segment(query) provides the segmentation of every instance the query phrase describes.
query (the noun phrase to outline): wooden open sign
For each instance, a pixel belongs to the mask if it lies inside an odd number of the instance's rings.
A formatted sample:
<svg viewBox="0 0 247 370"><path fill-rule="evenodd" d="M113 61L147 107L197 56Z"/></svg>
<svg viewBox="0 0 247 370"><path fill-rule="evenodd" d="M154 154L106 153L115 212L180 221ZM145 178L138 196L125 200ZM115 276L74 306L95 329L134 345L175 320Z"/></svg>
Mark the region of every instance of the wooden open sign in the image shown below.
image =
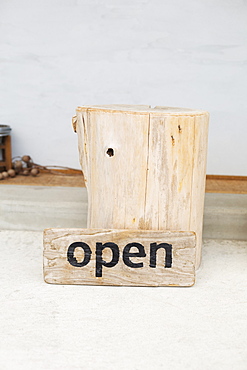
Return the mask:
<svg viewBox="0 0 247 370"><path fill-rule="evenodd" d="M190 286L194 284L195 276L195 249L196 243L195 232L169 232L140 230L113 230L91 229L46 229L44 235L44 274L46 283L69 284L149 286Z"/></svg>

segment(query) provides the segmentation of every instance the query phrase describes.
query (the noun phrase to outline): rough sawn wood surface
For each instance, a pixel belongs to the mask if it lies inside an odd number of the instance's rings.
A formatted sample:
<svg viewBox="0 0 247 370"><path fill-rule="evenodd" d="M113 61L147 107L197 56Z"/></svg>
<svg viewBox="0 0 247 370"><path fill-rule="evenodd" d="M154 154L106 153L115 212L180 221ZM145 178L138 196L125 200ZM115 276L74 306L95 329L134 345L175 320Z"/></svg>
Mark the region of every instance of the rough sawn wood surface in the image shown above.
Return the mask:
<svg viewBox="0 0 247 370"><path fill-rule="evenodd" d="M88 106L79 107L73 120L73 126L78 135L80 160L88 192L88 228L101 228L194 231L197 235L196 258L196 267L199 267L201 254L203 211L205 187L208 126L209 114L203 111L179 108L118 105Z"/></svg>
<svg viewBox="0 0 247 370"><path fill-rule="evenodd" d="M47 283L64 284L111 285L136 286L190 286L194 284L195 276L195 234L190 232L173 232L134 230L68 229L46 229L44 233L44 278ZM96 277L96 242L106 243L111 242L116 243L120 251L118 263L113 267L102 267L102 277ZM92 251L91 258L88 264L82 267L75 267L68 262L68 247L75 242L82 242L87 244ZM143 262L143 267L135 268L127 266L123 261L123 250L126 245L133 242L140 243L144 248L146 257L129 257L133 263ZM170 268L165 268L165 250L161 249L157 251L156 268L150 268L150 243L154 242L158 243L167 243L172 245L172 264ZM112 255L110 248L106 248L103 252L103 260L107 262L111 261ZM82 248L76 248L74 254L79 263L84 257L84 253ZM131 252L135 253L137 248L132 246Z"/></svg>

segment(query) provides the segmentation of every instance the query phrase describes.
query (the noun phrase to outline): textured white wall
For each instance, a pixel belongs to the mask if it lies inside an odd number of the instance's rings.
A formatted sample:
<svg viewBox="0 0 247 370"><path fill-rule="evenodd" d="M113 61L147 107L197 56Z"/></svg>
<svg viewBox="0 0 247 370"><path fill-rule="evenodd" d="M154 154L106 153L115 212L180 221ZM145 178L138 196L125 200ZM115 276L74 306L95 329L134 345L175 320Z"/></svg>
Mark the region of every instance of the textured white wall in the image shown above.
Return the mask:
<svg viewBox="0 0 247 370"><path fill-rule="evenodd" d="M211 114L209 142L208 174L247 175L247 106L246 102L247 68L247 2L238 0L52 0L0 0L0 123L10 124L13 129L13 155L30 154L36 162L43 164L57 164L79 168L76 135L72 132L71 118L77 105L90 104L118 103L181 106L208 110Z"/></svg>

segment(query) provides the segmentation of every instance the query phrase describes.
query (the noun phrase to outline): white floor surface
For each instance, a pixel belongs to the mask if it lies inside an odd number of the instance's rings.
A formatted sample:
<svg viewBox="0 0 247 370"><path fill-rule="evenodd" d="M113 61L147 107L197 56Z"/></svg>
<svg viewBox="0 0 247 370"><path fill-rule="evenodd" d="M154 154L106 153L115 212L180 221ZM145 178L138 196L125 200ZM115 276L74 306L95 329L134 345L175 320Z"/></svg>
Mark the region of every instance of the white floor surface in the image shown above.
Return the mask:
<svg viewBox="0 0 247 370"><path fill-rule="evenodd" d="M1 264L0 307L0 369L50 370L97 369L128 369L132 370L151 369L228 370L247 370L247 241L205 240L204 244L202 266L198 272L195 286L188 288L154 288L69 286L49 285L43 282L42 269L42 232L18 231L0 231Z"/></svg>

